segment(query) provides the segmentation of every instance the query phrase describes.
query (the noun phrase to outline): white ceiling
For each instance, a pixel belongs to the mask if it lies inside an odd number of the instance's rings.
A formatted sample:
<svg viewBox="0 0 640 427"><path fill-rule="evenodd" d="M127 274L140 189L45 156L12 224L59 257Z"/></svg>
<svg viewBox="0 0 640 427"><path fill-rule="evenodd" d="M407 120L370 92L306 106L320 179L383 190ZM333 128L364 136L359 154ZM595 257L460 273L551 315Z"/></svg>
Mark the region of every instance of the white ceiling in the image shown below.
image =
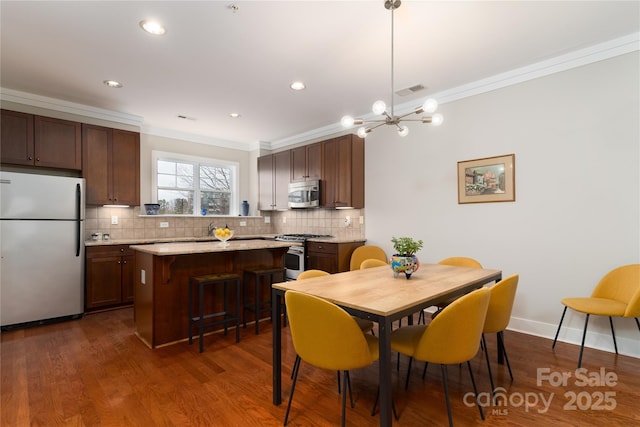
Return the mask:
<svg viewBox="0 0 640 427"><path fill-rule="evenodd" d="M367 115L374 100L382 98L389 104L391 96L391 13L383 7L383 1L81 1L0 1L1 60L0 83L1 88L143 117L143 128L152 132L188 133L244 146L260 141L275 144L318 129L335 127L344 114ZM560 1L405 1L395 13L395 91L421 83L428 89L406 97L395 97L395 105L420 104L428 95L449 93L467 84L640 32L640 1ZM140 30L139 21L152 18L160 20L168 30L164 36L152 36ZM297 93L288 88L293 80L304 80L308 89ZM103 85L105 78L121 81L125 87L111 90ZM241 113L239 120L228 117L231 111Z"/></svg>

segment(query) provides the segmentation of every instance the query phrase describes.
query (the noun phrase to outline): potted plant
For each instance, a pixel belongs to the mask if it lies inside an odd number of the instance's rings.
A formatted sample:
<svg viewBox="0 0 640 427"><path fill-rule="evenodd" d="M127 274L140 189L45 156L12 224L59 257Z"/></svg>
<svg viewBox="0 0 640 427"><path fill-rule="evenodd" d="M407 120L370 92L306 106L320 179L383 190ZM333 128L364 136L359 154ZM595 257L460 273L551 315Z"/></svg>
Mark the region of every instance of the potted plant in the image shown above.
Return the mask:
<svg viewBox="0 0 640 427"><path fill-rule="evenodd" d="M402 272L404 272L407 279L411 278L411 274L418 270L419 266L419 261L415 254L418 251L423 247L423 240L415 240L410 237L392 237L391 241L396 252L391 258L391 265L393 272L395 278Z"/></svg>

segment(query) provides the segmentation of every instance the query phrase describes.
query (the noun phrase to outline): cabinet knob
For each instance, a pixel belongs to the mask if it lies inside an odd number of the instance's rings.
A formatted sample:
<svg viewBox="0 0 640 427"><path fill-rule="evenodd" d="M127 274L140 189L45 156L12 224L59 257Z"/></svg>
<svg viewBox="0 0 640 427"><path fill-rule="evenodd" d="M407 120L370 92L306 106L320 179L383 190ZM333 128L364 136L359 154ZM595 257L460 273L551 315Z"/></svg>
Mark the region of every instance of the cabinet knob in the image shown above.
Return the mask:
<svg viewBox="0 0 640 427"><path fill-rule="evenodd" d="M120 248L120 252L124 252L124 248Z"/></svg>
<svg viewBox="0 0 640 427"><path fill-rule="evenodd" d="M121 264L121 261L117 261L117 264Z"/></svg>
<svg viewBox="0 0 640 427"><path fill-rule="evenodd" d="M40 161L39 157L36 157L36 161Z"/></svg>
<svg viewBox="0 0 640 427"><path fill-rule="evenodd" d="M30 156L29 155L28 160L33 160L33 158L34 157Z"/></svg>
<svg viewBox="0 0 640 427"><path fill-rule="evenodd" d="M123 260L123 264L127 264L127 263L126 259L124 262Z"/></svg>

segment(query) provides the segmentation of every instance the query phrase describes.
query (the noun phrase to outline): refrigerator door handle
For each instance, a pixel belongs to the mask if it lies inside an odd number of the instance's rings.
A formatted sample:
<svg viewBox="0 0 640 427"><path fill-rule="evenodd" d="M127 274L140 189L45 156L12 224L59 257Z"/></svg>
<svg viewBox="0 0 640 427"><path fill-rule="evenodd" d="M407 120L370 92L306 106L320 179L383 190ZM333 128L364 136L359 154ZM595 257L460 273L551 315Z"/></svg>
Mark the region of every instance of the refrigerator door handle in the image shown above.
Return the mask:
<svg viewBox="0 0 640 427"><path fill-rule="evenodd" d="M76 257L80 257L81 247L81 237L82 239L81 232L81 208L82 199L81 188L80 184L76 184L76 238L77 236L76 243Z"/></svg>

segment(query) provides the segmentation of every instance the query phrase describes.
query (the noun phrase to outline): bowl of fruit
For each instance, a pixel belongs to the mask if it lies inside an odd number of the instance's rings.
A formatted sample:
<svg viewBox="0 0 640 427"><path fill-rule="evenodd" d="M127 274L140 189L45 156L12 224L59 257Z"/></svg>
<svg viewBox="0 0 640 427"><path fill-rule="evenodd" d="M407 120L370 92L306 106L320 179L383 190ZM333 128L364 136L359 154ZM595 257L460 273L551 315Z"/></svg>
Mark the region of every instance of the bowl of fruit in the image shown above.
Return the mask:
<svg viewBox="0 0 640 427"><path fill-rule="evenodd" d="M214 229L214 234L216 238L220 240L220 245L223 246L228 246L227 240L228 240L232 237L234 233L232 229L231 231L227 226L223 227L218 227Z"/></svg>

